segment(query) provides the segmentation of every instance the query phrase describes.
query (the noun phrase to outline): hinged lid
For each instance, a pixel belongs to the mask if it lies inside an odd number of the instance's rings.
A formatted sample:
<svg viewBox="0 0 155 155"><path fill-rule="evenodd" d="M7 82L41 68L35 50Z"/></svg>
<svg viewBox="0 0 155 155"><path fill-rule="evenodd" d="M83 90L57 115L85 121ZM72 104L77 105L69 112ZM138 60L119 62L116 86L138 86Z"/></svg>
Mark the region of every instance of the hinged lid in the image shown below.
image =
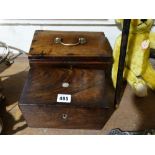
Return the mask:
<svg viewBox="0 0 155 155"><path fill-rule="evenodd" d="M45 62L62 63L66 63L70 62L71 63L76 62L81 63L86 62L84 63L89 62L89 64L94 63L99 63L97 62L104 63L111 63L112 61L112 50L108 41L103 32L72 32L56 31L52 31L36 30L34 36L31 46L29 54L30 63L35 62L41 62L39 63Z"/></svg>

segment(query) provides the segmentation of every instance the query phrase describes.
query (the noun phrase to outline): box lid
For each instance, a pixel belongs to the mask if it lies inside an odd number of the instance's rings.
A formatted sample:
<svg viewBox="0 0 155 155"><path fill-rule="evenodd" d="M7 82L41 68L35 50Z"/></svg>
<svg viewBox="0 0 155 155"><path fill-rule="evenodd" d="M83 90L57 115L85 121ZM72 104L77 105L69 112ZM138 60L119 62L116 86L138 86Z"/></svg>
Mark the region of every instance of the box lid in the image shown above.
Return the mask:
<svg viewBox="0 0 155 155"><path fill-rule="evenodd" d="M32 61L38 61L43 62L45 59L45 61L56 62L60 63L61 62L75 61L82 62L112 62L112 50L110 45L108 41L103 32L77 32L57 31L51 31L37 30L34 35L31 46L29 54L29 59Z"/></svg>

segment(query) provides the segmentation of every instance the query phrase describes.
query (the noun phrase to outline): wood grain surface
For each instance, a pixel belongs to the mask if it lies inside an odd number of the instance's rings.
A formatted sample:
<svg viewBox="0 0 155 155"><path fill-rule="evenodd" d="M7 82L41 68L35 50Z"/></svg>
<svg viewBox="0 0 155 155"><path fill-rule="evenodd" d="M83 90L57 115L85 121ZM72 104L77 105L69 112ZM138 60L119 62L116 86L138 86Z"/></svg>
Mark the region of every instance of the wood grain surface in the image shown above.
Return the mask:
<svg viewBox="0 0 155 155"><path fill-rule="evenodd" d="M57 95L60 94L68 94L72 95L72 101L69 105L88 106L93 106L93 107L97 106L108 107L106 96L108 88L107 88L105 80L105 74L104 70L81 69L77 69L57 68L53 68L53 69L45 67L38 67L38 69L30 69L27 82L26 82L23 95L22 98L22 103L25 104L56 104L60 105L62 103L57 103ZM65 82L69 83L69 87L66 88L61 85Z"/></svg>
<svg viewBox="0 0 155 155"><path fill-rule="evenodd" d="M34 36L31 46L29 54L29 58L31 59L35 58L39 56L42 58L45 58L55 60L76 60L80 61L85 60L90 61L88 60L106 61L109 57L109 62L111 58L111 52L112 50L110 45L108 41L103 32L74 32L54 31L50 31L36 30ZM74 46L66 46L59 44L55 44L53 40L57 37L61 37L65 43L75 43L77 42L79 37L83 37L87 40L86 44Z"/></svg>

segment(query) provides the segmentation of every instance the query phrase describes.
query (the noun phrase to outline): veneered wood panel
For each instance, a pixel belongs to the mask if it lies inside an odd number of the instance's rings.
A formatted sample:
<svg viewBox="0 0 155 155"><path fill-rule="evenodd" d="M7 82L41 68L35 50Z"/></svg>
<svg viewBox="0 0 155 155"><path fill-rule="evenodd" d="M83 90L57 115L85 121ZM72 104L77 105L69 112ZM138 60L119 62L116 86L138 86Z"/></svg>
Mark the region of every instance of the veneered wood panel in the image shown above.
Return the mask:
<svg viewBox="0 0 155 155"><path fill-rule="evenodd" d="M76 57L111 57L111 48L103 32L75 32L53 31L49 31L37 30L39 31L35 31L34 37L32 42L30 51L29 56L38 55L57 57L71 57L69 56ZM86 43L82 45L72 46L65 46L60 44L56 44L55 45L54 40L56 37L59 37L63 39L63 42L68 43L76 43L80 37L81 37L85 38L87 42Z"/></svg>

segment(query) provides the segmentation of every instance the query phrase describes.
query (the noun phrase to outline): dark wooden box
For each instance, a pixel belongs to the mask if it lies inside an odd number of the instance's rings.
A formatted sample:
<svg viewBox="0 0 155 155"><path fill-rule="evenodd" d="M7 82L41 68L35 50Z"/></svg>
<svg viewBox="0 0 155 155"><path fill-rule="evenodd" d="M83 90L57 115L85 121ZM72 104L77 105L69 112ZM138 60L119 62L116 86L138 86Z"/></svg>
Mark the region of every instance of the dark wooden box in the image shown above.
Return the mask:
<svg viewBox="0 0 155 155"><path fill-rule="evenodd" d="M35 32L30 51L29 56L30 68L27 79L20 100L19 105L24 116L27 122L30 127L52 128L97 129L101 129L114 111L114 90L112 85L110 73L111 73L112 57L112 50L104 34L100 32L69 32L41 31L41 30ZM66 95L70 96L62 96L61 94ZM82 37L82 41L78 39Z"/></svg>

